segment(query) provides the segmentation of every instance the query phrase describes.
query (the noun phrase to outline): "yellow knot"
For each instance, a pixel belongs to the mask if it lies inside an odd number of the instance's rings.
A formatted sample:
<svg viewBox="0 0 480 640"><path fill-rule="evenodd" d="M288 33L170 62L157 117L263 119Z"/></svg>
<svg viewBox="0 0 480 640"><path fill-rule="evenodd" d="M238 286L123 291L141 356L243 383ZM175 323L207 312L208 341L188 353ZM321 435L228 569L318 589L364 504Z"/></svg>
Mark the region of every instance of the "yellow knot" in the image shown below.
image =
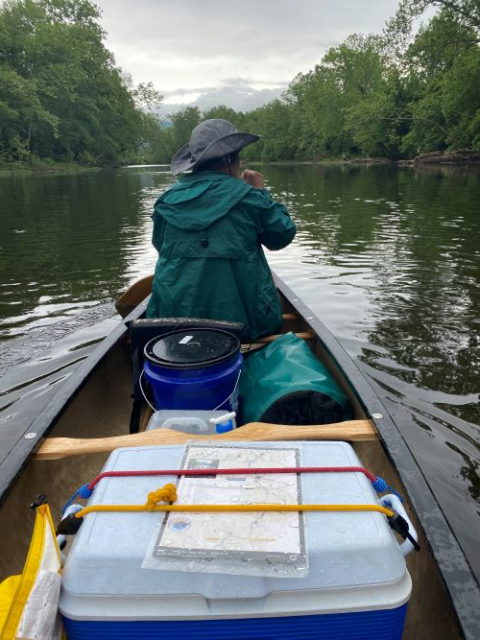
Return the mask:
<svg viewBox="0 0 480 640"><path fill-rule="evenodd" d="M175 484L168 483L162 488L148 494L146 505L147 510L153 510L159 502L164 502L169 503L177 501L177 493Z"/></svg>

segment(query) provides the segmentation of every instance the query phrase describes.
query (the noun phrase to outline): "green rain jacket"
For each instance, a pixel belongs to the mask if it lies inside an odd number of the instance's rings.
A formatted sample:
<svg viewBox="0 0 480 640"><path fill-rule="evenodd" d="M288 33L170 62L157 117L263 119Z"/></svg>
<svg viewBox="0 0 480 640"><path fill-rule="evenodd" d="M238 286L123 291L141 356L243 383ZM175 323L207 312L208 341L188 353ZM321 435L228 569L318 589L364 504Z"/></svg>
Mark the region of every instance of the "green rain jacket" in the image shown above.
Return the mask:
<svg viewBox="0 0 480 640"><path fill-rule="evenodd" d="M242 180L215 171L205 171L184 176L179 182L160 196L155 205L153 243L159 253L150 300L147 310L147 317L197 317L245 323L243 339L250 340L279 331L282 323L281 309L275 285L261 245L271 250L279 250L288 245L295 236L296 228L285 207L272 199L266 190L254 188Z"/></svg>

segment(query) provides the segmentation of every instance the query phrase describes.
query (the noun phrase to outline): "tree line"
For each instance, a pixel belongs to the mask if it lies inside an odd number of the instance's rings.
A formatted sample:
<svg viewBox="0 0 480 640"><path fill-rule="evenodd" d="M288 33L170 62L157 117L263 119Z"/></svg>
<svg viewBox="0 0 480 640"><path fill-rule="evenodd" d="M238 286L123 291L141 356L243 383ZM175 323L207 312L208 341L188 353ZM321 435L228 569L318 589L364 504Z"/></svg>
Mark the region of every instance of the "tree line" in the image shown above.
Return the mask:
<svg viewBox="0 0 480 640"><path fill-rule="evenodd" d="M353 34L338 46L329 49L315 69L298 76L292 81L283 97L248 113L240 113L222 106L200 113L198 109L190 107L171 117L173 127L159 132L158 139L150 148L152 160L168 161L177 148L186 142L192 127L205 117L224 117L233 121L239 128L261 134L261 142L245 149L242 155L248 160L279 161L307 161L325 158L368 158L409 159L423 153L468 149L480 151L480 0L402 0L396 13L379 35ZM437 7L436 13L417 30L417 21L429 7Z"/></svg>
<svg viewBox="0 0 480 640"><path fill-rule="evenodd" d="M245 160L280 161L313 161L325 158L370 158L408 159L422 153L469 149L480 151L480 0L401 0L397 12L380 34L353 34L337 47L330 48L313 70L295 77L281 98L245 114L221 105L204 112L193 106L169 116L169 126L162 122L154 109L162 98L150 83L135 87L130 77L117 67L112 54L105 47L98 6L89 0L7 0L0 9L0 162L29 161L36 159L71 160L86 164L117 165L126 162L169 162L177 149L187 142L192 128L206 117L222 117L233 121L239 129L260 133L262 141L243 150ZM436 13L417 30L417 22L430 7L436 7Z"/></svg>
<svg viewBox="0 0 480 640"><path fill-rule="evenodd" d="M134 86L131 78L115 65L114 59L103 43L105 34L100 24L100 13L98 7L88 0L7 0L0 9L0 162L21 162L48 159L98 165L115 165L135 158L151 126L158 126L157 120L147 109L161 98L151 84Z"/></svg>

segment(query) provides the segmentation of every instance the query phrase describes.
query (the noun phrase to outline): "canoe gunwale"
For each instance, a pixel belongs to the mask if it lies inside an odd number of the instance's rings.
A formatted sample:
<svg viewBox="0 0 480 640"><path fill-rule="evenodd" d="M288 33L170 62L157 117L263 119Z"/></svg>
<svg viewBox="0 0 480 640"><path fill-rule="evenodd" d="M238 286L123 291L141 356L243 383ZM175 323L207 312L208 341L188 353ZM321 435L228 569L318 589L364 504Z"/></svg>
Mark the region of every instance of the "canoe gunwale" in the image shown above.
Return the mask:
<svg viewBox="0 0 480 640"><path fill-rule="evenodd" d="M423 529L429 545L440 570L440 574L450 598L465 640L478 640L480 636L480 586L473 573L469 563L426 480L399 429L371 385L356 364L326 326L305 303L298 298L291 288L277 277L276 282L278 289L315 333L346 379L368 418L372 420L380 435L380 441L390 462L398 474L408 493L409 498ZM374 418L374 414L382 414L382 419Z"/></svg>
<svg viewBox="0 0 480 640"><path fill-rule="evenodd" d="M366 416L373 421L380 435L380 442L390 463L400 477L423 530L456 615L463 637L467 640L477 640L480 636L480 587L461 548L436 499L400 431L365 375L325 325L297 296L280 278L275 276L277 288L291 306L316 335L320 344L342 375ZM0 467L0 505L4 502L19 476L30 461L33 455L58 422L78 393L82 389L105 359L110 350L126 336L128 330L126 323L142 316L146 309L148 298L112 330L71 375L54 397L25 430ZM36 438L26 439L25 435L32 432L36 433ZM382 419L372 418L374 414L382 414Z"/></svg>
<svg viewBox="0 0 480 640"><path fill-rule="evenodd" d="M91 377L114 346L126 336L128 329L126 323L139 318L145 311L148 301L148 297L130 314L111 331L86 358L84 362L74 371L48 404L41 411L25 430L0 466L0 506L4 503L16 480L30 461L32 456L52 430L65 412L74 398ZM36 433L35 438L24 438L28 433Z"/></svg>

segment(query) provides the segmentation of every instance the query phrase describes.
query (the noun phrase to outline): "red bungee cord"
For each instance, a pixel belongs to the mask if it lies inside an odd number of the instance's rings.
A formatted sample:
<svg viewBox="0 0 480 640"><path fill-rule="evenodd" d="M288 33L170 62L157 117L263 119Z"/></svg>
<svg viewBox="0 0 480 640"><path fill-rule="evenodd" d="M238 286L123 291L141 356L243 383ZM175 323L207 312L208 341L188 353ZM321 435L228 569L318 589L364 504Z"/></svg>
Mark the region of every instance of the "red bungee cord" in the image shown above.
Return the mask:
<svg viewBox="0 0 480 640"><path fill-rule="evenodd" d="M228 475L249 475L282 474L317 473L330 473L353 472L363 473L373 484L377 479L377 477L364 468L353 466L341 467L334 466L330 467L300 467L266 468L249 468L221 469L212 468L204 469L149 470L143 470L137 471L133 470L123 471L107 471L100 474L87 486L88 490L92 491L101 479L108 477L160 476L205 476Z"/></svg>

